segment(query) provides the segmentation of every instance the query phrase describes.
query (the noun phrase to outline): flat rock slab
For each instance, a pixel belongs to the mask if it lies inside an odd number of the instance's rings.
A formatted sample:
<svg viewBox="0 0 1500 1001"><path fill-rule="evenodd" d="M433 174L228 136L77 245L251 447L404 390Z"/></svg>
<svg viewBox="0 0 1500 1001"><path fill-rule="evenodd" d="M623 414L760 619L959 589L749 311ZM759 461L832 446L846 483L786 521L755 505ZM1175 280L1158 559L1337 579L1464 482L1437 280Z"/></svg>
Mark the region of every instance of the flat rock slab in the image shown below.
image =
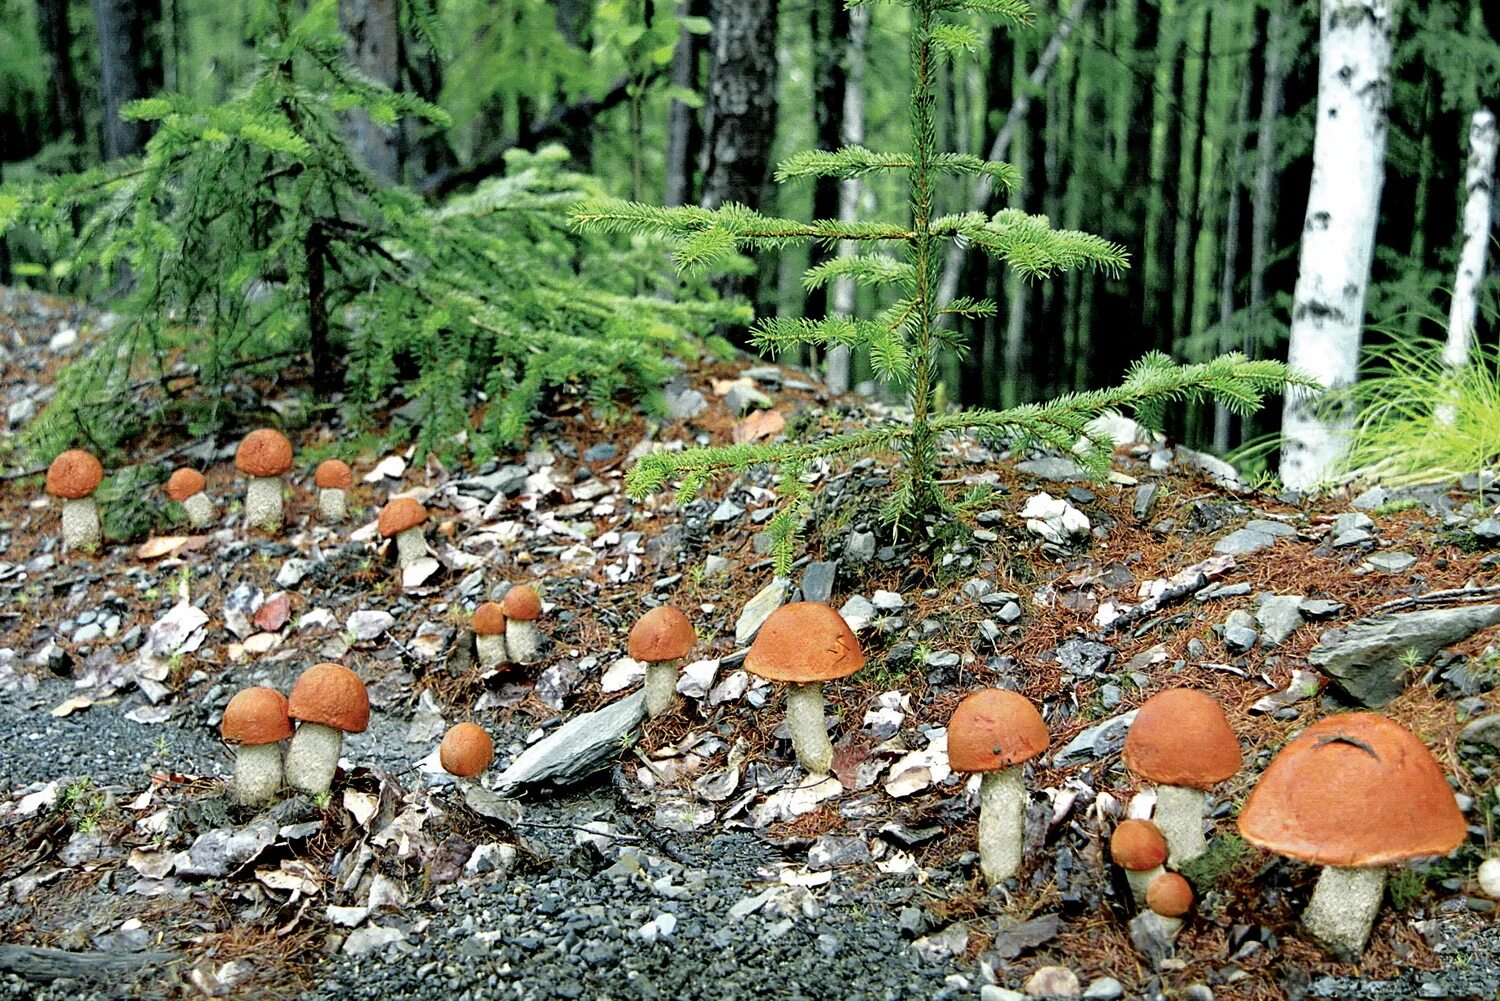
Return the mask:
<svg viewBox="0 0 1500 1001"><path fill-rule="evenodd" d="M1479 630L1500 623L1500 605L1488 605L1426 610L1368 618L1355 622L1345 630L1329 630L1307 656L1310 663L1322 669L1350 697L1367 707L1381 707L1403 691L1410 656L1425 662L1443 648L1466 639Z"/></svg>
<svg viewBox="0 0 1500 1001"><path fill-rule="evenodd" d="M627 738L636 733L645 717L645 697L642 691L590 713L577 716L527 749L494 782L494 792L500 796L512 796L529 786L547 785L566 786L602 768L618 754Z"/></svg>

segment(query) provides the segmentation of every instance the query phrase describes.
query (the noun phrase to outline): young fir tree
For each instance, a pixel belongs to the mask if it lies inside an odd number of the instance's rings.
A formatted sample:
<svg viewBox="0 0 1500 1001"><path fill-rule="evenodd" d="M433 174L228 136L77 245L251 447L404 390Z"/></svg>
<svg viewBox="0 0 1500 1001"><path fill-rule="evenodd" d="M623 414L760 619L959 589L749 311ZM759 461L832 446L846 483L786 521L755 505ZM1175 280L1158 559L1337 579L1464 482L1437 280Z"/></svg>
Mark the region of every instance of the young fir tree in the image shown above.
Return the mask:
<svg viewBox="0 0 1500 1001"><path fill-rule="evenodd" d="M1230 354L1203 364L1178 367L1160 353L1141 358L1120 386L997 411L940 412L935 403L940 350L963 351L964 341L941 319L984 317L995 312L994 302L965 298L940 303L936 293L946 247L953 242L985 252L1030 279L1080 267L1117 271L1128 263L1123 249L1094 235L1052 229L1047 218L1015 210L935 216L935 186L943 177L989 177L1006 189L1017 179L1009 164L939 150L935 123L937 62L977 48L984 36L962 19L969 13L992 15L1020 25L1031 16L1024 0L847 0L847 7L896 2L910 9L911 135L909 150L883 153L856 146L795 154L778 167L777 181L823 177L849 179L879 171L905 171L909 179L910 221L852 223L823 219L805 222L765 216L733 203L714 210L695 207L665 208L617 200L592 200L574 211L583 228L661 233L675 239L675 263L682 272L708 269L740 249L772 249L799 241L832 246L846 239L871 249L818 264L804 275L804 286L815 289L840 278L896 290L895 301L873 318L761 319L753 330L756 344L772 351L806 344L865 348L879 376L904 390L910 402L910 419L854 429L811 440L699 448L644 456L629 472L626 485L635 496L649 495L676 479L679 498L692 498L715 478L765 464L777 468L784 505L769 525L779 572L787 573L809 497L800 475L810 463L894 450L902 457L897 480L884 512L889 523L910 528L953 508L938 484L938 450L941 437L964 432L999 442L1040 444L1074 454L1085 468L1100 476L1106 475L1114 443L1089 428L1092 420L1110 411L1129 408L1143 425L1157 427L1169 403L1214 398L1240 414L1258 409L1265 394L1298 381L1283 364Z"/></svg>

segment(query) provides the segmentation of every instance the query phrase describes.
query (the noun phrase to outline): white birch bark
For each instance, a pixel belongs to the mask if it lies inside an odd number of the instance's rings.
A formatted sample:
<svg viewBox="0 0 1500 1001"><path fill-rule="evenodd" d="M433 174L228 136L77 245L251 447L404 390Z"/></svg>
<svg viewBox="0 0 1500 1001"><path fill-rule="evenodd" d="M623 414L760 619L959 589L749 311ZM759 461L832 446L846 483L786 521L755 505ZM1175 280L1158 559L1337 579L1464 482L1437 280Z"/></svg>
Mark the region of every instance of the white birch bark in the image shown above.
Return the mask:
<svg viewBox="0 0 1500 1001"><path fill-rule="evenodd" d="M1462 243L1450 309L1447 337L1442 357L1446 366L1457 369L1467 365L1471 351L1478 306L1477 295L1485 276L1488 246L1492 223L1493 185L1496 161L1496 119L1489 110L1480 110L1473 115L1470 126L1466 186L1467 198L1463 218Z"/></svg>
<svg viewBox="0 0 1500 1001"><path fill-rule="evenodd" d="M859 145L864 143L865 109L864 75L865 71L865 44L869 23L869 8L856 6L849 11L849 30L846 78L841 141L846 145ZM834 393L846 393L850 386L850 348L839 344L831 348L827 354L825 380L828 387ZM858 219L862 186L858 177L840 182L839 201L839 221L852 222ZM842 278L834 281L830 295L830 314L847 317L854 312L856 287L852 279ZM839 258L853 256L856 252L855 241L841 241L838 248Z"/></svg>
<svg viewBox="0 0 1500 1001"><path fill-rule="evenodd" d="M1366 295L1384 175L1393 0L1322 0L1318 100L1312 180L1303 232L1290 335L1289 365L1338 394L1356 382ZM1280 470L1283 481L1294 489L1309 489L1327 478L1346 451L1353 415L1348 401L1322 400L1304 393L1292 393L1284 405Z"/></svg>

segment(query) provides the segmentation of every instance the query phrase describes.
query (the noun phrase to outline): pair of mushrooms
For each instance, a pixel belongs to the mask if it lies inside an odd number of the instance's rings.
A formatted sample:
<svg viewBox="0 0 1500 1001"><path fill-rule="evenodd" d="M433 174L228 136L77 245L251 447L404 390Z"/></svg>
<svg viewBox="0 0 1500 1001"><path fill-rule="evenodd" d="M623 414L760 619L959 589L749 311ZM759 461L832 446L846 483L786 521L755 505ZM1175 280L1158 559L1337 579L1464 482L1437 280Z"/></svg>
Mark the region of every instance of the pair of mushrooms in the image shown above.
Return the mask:
<svg viewBox="0 0 1500 1001"><path fill-rule="evenodd" d="M481 668L489 669L498 668L512 662L524 665L534 664L542 658L545 641L537 623L542 611L541 600L537 591L529 585L515 585L510 588L500 602L486 601L477 608L471 621L475 634L477 659Z"/></svg>
<svg viewBox="0 0 1500 1001"><path fill-rule="evenodd" d="M283 475L291 469L293 462L293 445L282 433L273 429L257 429L243 439L236 453L235 466L250 478L245 504L247 524L271 531L279 530L283 522ZM314 474L320 516L326 521L341 521L347 516L347 492L353 485L352 469L341 460L329 459L319 464Z"/></svg>
<svg viewBox="0 0 1500 1001"><path fill-rule="evenodd" d="M370 708L365 685L353 671L339 664L319 663L304 671L294 685L289 699L269 687L253 687L237 693L228 703L220 726L224 741L237 745L232 791L236 801L253 806L273 799L283 784L283 763L279 742L291 738L284 762L284 783L316 797L329 792L342 748L343 733L362 733L368 725ZM292 720L300 723L293 733Z"/></svg>
<svg viewBox="0 0 1500 1001"><path fill-rule="evenodd" d="M1168 935L1175 935L1181 928L1194 902L1193 888L1181 874L1164 870L1168 855L1168 845L1160 829L1149 820L1126 819L1117 826L1110 840L1110 856L1124 871L1135 905L1147 907Z"/></svg>

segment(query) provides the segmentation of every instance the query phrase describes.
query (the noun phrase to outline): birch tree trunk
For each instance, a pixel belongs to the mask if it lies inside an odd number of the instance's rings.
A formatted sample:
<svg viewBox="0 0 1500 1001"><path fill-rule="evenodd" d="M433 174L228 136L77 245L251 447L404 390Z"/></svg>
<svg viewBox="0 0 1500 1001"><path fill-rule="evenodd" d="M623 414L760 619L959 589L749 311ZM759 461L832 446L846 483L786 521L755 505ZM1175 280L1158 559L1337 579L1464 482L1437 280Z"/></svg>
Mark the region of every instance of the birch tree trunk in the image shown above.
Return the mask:
<svg viewBox="0 0 1500 1001"><path fill-rule="evenodd" d="M1311 183L1294 298L1288 361L1293 368L1317 380L1334 393L1346 392L1356 380L1365 303L1384 176L1393 0L1322 0L1318 100ZM1352 405L1346 400L1320 401L1304 393L1289 393L1284 407L1280 471L1283 481L1293 489L1309 489L1327 477L1344 454L1352 422Z"/></svg>
<svg viewBox="0 0 1500 1001"><path fill-rule="evenodd" d="M842 142L847 145L863 144L865 124L865 47L869 24L869 7L861 6L850 10L849 15L842 123ZM826 363L826 384L833 393L847 392L851 383L851 358L848 346L838 345L829 350ZM838 215L841 222L852 222L858 219L862 188L859 178L840 181ZM856 288L852 279L842 278L833 283L829 303L831 314L846 316L854 313ZM853 241L841 241L838 251L840 257L853 256L857 250Z"/></svg>
<svg viewBox="0 0 1500 1001"><path fill-rule="evenodd" d="M347 39L347 53L354 66L366 76L392 90L397 89L400 63L400 34L397 0L338 0L340 26ZM383 126L375 122L363 110L353 110L347 117L344 130L372 174L390 183L399 179L401 164L399 130L397 126Z"/></svg>
<svg viewBox="0 0 1500 1001"><path fill-rule="evenodd" d="M1472 348L1478 305L1478 291L1485 277L1488 246L1492 224L1493 187L1496 159L1496 119L1489 110L1474 112L1470 125L1466 183L1467 197L1463 216L1462 243L1453 289L1443 361L1450 368L1460 368L1467 365Z"/></svg>

